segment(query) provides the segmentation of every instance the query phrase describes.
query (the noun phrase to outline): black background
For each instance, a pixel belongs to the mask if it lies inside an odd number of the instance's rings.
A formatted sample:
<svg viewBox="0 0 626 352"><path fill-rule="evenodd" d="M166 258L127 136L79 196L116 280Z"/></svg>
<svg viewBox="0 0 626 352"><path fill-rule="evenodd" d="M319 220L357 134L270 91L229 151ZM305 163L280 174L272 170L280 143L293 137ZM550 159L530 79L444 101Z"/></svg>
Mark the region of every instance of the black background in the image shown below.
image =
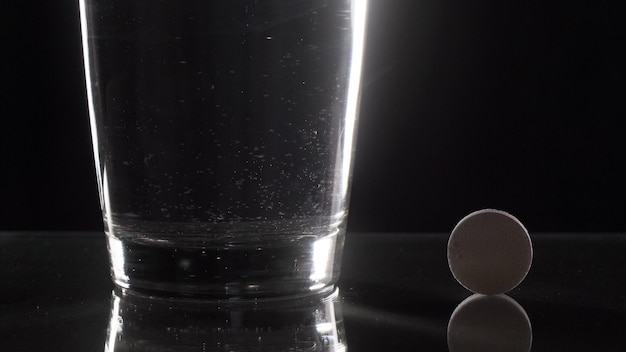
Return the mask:
<svg viewBox="0 0 626 352"><path fill-rule="evenodd" d="M371 0L358 147L355 162L349 231L449 231L464 214L485 207L501 208L518 216L531 231L624 231L626 227L626 71L626 3L619 1L481 1ZM0 194L0 230L99 230L101 225L87 114L77 0L1 2L0 9L0 35L2 39L0 102L1 127Z"/></svg>

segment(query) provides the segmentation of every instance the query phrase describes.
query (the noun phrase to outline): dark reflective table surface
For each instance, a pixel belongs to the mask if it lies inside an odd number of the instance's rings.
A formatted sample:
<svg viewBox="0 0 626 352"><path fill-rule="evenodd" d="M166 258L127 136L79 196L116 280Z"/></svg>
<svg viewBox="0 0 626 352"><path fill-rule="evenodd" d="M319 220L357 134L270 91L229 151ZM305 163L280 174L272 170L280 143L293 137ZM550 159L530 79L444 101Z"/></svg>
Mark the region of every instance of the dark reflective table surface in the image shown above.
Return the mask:
<svg viewBox="0 0 626 352"><path fill-rule="evenodd" d="M348 233L344 255L342 276L337 289L315 296L258 302L212 302L161 298L115 289L110 279L104 235L99 233L28 233L0 232L0 351L358 351L605 351L624 350L626 327L626 234L531 234L534 246L533 266L524 283L504 296L474 296L455 282L447 267L446 252L447 234Z"/></svg>

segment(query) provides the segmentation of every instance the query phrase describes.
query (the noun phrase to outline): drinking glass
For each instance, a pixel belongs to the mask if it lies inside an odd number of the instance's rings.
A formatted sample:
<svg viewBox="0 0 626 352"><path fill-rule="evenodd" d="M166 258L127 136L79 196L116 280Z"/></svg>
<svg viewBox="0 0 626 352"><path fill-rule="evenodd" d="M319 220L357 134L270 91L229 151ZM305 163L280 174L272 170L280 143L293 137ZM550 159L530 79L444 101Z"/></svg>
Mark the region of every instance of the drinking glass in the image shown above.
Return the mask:
<svg viewBox="0 0 626 352"><path fill-rule="evenodd" d="M255 297L311 293L337 282L345 233L360 87L366 11L366 0L79 0L88 103L98 184L114 282L122 287L179 295L201 295L215 297Z"/></svg>

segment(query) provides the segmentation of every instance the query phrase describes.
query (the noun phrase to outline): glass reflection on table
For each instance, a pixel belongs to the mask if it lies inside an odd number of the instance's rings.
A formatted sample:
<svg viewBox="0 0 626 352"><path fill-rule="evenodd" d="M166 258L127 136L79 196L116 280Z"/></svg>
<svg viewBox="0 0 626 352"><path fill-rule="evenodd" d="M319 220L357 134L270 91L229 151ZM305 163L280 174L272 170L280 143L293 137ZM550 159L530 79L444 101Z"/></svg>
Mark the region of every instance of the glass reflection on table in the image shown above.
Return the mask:
<svg viewBox="0 0 626 352"><path fill-rule="evenodd" d="M497 295L488 295L474 294L463 301L458 305L450 317L447 333L448 348L450 352L460 352L479 351L483 352L498 351L525 352L530 351L532 342L532 330L530 320L522 306L513 299L505 294Z"/></svg>
<svg viewBox="0 0 626 352"><path fill-rule="evenodd" d="M300 351L343 352L347 350L340 303L338 297L338 290L333 288L316 295L287 298L248 300L203 300L199 299L155 297L125 289L116 289L112 295L110 320L105 352L142 351Z"/></svg>

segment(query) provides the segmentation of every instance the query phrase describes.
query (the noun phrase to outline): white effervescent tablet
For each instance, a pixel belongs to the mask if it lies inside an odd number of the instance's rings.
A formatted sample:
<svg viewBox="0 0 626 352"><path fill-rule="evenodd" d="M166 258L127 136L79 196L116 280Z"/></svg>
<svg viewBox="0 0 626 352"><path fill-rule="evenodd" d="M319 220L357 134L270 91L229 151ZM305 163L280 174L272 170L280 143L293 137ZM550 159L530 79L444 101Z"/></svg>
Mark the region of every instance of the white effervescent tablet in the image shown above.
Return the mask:
<svg viewBox="0 0 626 352"><path fill-rule="evenodd" d="M487 295L500 294L510 291L523 281L529 271L532 261L533 253L531 240L527 230L520 221L513 216L503 211L491 209L484 209L470 214L463 218L452 231L448 243L447 254L450 270L457 281L470 291Z"/></svg>

